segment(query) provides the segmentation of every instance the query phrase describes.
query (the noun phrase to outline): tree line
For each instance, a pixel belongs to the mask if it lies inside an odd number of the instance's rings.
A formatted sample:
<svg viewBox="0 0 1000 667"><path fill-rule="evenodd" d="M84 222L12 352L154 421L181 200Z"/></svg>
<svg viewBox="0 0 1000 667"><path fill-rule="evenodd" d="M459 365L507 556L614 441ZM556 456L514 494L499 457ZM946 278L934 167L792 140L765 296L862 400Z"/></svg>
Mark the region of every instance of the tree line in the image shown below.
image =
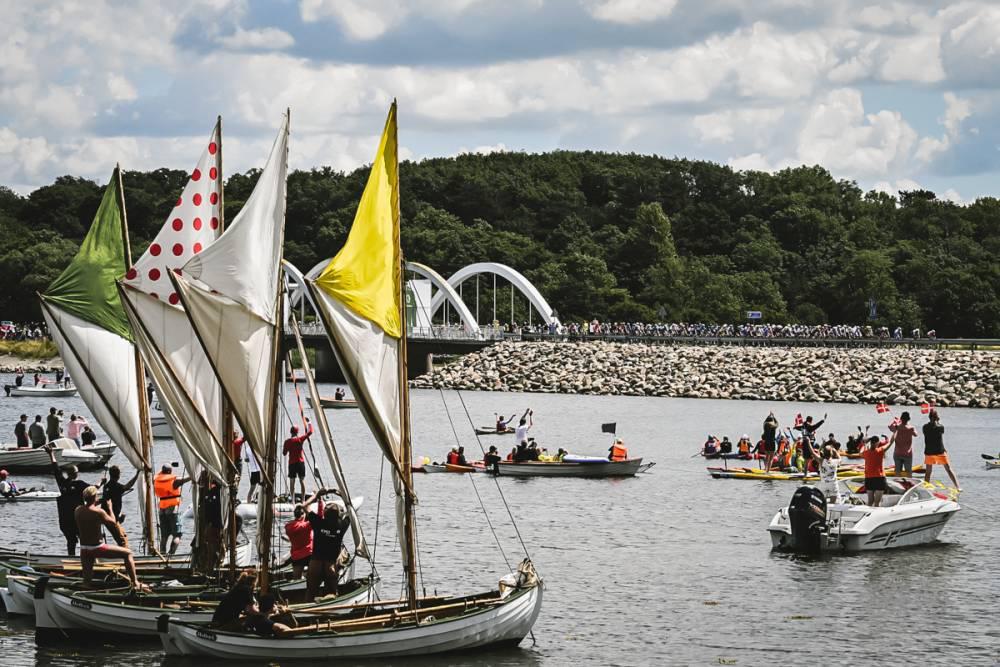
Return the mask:
<svg viewBox="0 0 1000 667"><path fill-rule="evenodd" d="M717 163L631 154L558 151L544 154L499 153L405 162L400 166L403 249L408 259L425 263L446 276L469 263L494 260L520 270L539 288L564 321L596 318L607 321L740 322L748 310L762 311L765 321L781 323L868 323L868 300L876 301L876 325L937 330L940 336L1000 337L1000 199L985 198L960 206L922 190L891 195L861 190L854 182L836 179L820 166L789 168L776 173L738 172ZM0 185L0 314L4 319L33 320L40 316L35 292L44 289L72 258L97 209L104 184L64 175L24 197ZM289 173L285 257L303 271L336 253L344 242L368 175L366 167L347 173L322 168ZM124 172L125 199L135 258L159 229L189 176L181 170ZM225 191L226 219L232 220L251 192L258 170L230 176ZM527 320L523 298L513 314ZM489 299L490 282L480 299Z"/></svg>

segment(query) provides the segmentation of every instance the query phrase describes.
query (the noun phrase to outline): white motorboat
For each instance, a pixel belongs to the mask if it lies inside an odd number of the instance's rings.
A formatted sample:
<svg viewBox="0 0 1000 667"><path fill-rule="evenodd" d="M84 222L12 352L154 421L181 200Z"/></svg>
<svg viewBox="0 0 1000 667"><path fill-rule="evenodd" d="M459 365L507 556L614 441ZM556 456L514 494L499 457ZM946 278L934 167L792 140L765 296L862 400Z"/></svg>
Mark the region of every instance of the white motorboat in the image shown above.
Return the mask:
<svg viewBox="0 0 1000 667"><path fill-rule="evenodd" d="M57 464L62 468L75 464L80 471L100 469L113 455L117 448L113 443L105 442L82 448L77 447L76 443L66 438L60 438L51 443ZM14 445L0 445L0 467L10 472L27 473L47 473L52 465L48 452L40 448L19 448Z"/></svg>
<svg viewBox="0 0 1000 667"><path fill-rule="evenodd" d="M236 508L237 515L245 521L257 521L257 503L251 502L240 502ZM297 503L275 501L272 504L274 516L283 519L293 516ZM194 513L193 506L189 505L183 512L181 516L183 520L193 520ZM327 498L324 502L337 504L341 511L345 511L343 501L338 498ZM355 508L360 508L364 501L364 496L353 496L352 501ZM315 504L306 509L313 509Z"/></svg>
<svg viewBox="0 0 1000 667"><path fill-rule="evenodd" d="M575 457L572 459L559 462L546 462L536 461L520 462L500 461L497 466L497 474L501 476L522 477L536 476L553 477L612 477L633 476L649 468L652 464L643 465L642 458L627 459L623 461L611 461L605 458L589 457Z"/></svg>
<svg viewBox="0 0 1000 667"><path fill-rule="evenodd" d="M37 386L9 386L4 388L8 390L8 395L12 397L29 397L46 398L71 397L77 395L77 389L72 386L67 387L59 385L48 386L42 385Z"/></svg>
<svg viewBox="0 0 1000 667"><path fill-rule="evenodd" d="M36 490L32 489L14 496L8 497L0 496L0 505L8 503L34 502L45 501L55 501L60 495L57 491Z"/></svg>
<svg viewBox="0 0 1000 667"><path fill-rule="evenodd" d="M822 491L812 486L803 486L796 491L788 507L779 509L768 527L774 549L809 553L830 552L855 552L888 549L926 544L934 541L954 514L961 508L953 498L958 493L945 487L907 478L888 480L888 490L877 507L865 505L859 492L849 495L846 502L828 502Z"/></svg>

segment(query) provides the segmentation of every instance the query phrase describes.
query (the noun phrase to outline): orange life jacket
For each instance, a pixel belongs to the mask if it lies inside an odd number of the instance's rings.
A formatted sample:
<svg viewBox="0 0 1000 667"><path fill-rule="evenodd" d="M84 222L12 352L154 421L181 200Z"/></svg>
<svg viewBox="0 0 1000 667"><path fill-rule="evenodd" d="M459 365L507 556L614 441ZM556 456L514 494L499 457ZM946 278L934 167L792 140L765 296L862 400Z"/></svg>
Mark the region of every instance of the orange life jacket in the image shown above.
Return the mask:
<svg viewBox="0 0 1000 667"><path fill-rule="evenodd" d="M171 473L161 473L154 476L154 490L155 494L159 499L159 509L162 510L180 505L181 499L180 489L173 487L177 477Z"/></svg>
<svg viewBox="0 0 1000 667"><path fill-rule="evenodd" d="M459 459L458 453L454 451L450 451L447 456L446 462L449 464L456 465L458 464L458 457Z"/></svg>
<svg viewBox="0 0 1000 667"><path fill-rule="evenodd" d="M611 453L610 460L615 461L625 461L628 457L628 452L626 448L622 445L614 444L611 449Z"/></svg>
<svg viewBox="0 0 1000 667"><path fill-rule="evenodd" d="M749 454L750 450L750 444L748 440L741 439L738 444L738 452L741 454Z"/></svg>

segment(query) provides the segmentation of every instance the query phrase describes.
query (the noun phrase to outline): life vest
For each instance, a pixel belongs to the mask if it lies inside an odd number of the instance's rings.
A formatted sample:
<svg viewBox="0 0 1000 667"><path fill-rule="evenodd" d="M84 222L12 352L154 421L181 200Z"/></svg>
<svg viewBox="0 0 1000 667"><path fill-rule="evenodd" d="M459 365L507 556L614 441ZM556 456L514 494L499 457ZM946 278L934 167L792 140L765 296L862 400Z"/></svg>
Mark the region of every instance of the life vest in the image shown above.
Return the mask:
<svg viewBox="0 0 1000 667"><path fill-rule="evenodd" d="M171 473L161 473L154 476L154 492L159 499L159 509L162 510L180 505L181 501L181 495L180 490L173 487L177 477Z"/></svg>
<svg viewBox="0 0 1000 667"><path fill-rule="evenodd" d="M738 450L740 454L749 454L750 449L750 445L749 440L741 439L738 444Z"/></svg>
<svg viewBox="0 0 1000 667"><path fill-rule="evenodd" d="M458 465L458 453L454 451L450 451L447 456L446 460L448 464L454 465Z"/></svg>
<svg viewBox="0 0 1000 667"><path fill-rule="evenodd" d="M615 444L611 448L611 453L610 460L615 461L625 461L628 457L628 451L623 445Z"/></svg>

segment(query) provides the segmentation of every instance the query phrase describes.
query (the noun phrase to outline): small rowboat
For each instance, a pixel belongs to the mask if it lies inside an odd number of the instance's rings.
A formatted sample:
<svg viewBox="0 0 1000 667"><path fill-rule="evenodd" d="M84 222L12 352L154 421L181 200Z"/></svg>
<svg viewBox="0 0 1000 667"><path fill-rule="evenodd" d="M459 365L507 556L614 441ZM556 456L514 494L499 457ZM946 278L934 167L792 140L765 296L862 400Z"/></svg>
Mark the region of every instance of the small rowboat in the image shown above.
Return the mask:
<svg viewBox="0 0 1000 667"><path fill-rule="evenodd" d="M477 435L506 435L513 434L516 430L509 428L502 431L497 431L495 426L482 426L474 428Z"/></svg>
<svg viewBox="0 0 1000 667"><path fill-rule="evenodd" d="M485 472L485 468L483 462L474 462L470 465L463 466L455 464L427 464L420 466L414 466L413 472L436 473L474 473Z"/></svg>
<svg viewBox="0 0 1000 667"><path fill-rule="evenodd" d="M520 477L540 476L545 477L614 477L633 476L649 468L652 464L642 465L643 458L635 458L622 461L611 461L606 458L593 457L567 456L560 462L541 462L537 461L521 462L500 461L497 466L497 474L501 476Z"/></svg>
<svg viewBox="0 0 1000 667"><path fill-rule="evenodd" d="M54 491L36 490L31 490L12 497L6 497L0 496L0 504L12 503L47 501L53 501L57 499L60 494Z"/></svg>
<svg viewBox="0 0 1000 667"><path fill-rule="evenodd" d="M77 395L77 389L73 387L51 386L53 387L39 386L27 387L23 386L19 387L14 386L9 388L9 396L14 397L44 397L48 398L63 397L71 397Z"/></svg>
<svg viewBox="0 0 1000 667"><path fill-rule="evenodd" d="M340 400L330 397L324 397L320 396L320 403L323 409L351 409L358 408L358 404L356 400L350 399L340 399ZM310 407L314 408L311 397L307 397Z"/></svg>

